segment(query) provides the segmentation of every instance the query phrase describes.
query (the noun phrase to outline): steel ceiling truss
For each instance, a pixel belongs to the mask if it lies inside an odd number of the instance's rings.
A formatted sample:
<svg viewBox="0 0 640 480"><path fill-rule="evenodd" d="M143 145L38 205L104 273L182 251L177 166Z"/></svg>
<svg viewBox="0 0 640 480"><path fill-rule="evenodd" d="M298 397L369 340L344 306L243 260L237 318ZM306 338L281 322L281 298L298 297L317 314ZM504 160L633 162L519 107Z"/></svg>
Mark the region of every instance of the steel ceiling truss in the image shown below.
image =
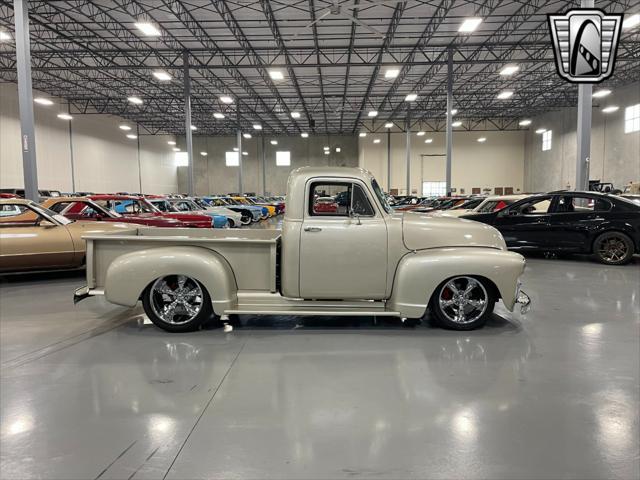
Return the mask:
<svg viewBox="0 0 640 480"><path fill-rule="evenodd" d="M410 92L420 96L411 106L412 129L443 130L446 110L447 52L453 50L454 99L462 129L514 129L521 118L576 104L577 88L556 75L545 15L578 6L579 2L560 0L491 0L467 3L461 0L337 1L349 5L348 14L386 34L384 39L352 21L326 12L335 0L118 0L106 1L66 0L62 1L30 1L33 88L66 99L73 114L115 114L140 125L145 133L184 133L183 54L187 50L192 87L193 124L198 127L196 134L231 134L260 122L265 133L348 133L360 130L379 131L388 120L403 127L408 104L403 98ZM640 69L640 35L636 29L622 33L615 73L605 86L620 86L637 80ZM16 82L14 42L0 42L0 81ZM13 1L0 0L0 28L13 33ZM463 17L482 16L484 24L472 35L461 35L456 30ZM606 11L621 13L635 11L638 1L618 0L598 5ZM138 20L154 22L163 31L160 38L144 37L133 25ZM497 73L509 63L519 64L521 70L508 78ZM172 82L158 82L152 75L153 70L164 70L173 76ZM498 91L512 88L516 94L507 101L495 100ZM383 72L390 66L401 70L395 79L386 79ZM284 81L272 80L269 69L280 69L285 75ZM142 97L145 103L135 106L126 100L131 95ZM221 94L234 97L232 105L220 101ZM379 111L373 122L366 116L369 110ZM213 112L224 113L225 120L215 120ZM296 109L302 114L298 120L290 116ZM309 29L303 26L324 16Z"/></svg>

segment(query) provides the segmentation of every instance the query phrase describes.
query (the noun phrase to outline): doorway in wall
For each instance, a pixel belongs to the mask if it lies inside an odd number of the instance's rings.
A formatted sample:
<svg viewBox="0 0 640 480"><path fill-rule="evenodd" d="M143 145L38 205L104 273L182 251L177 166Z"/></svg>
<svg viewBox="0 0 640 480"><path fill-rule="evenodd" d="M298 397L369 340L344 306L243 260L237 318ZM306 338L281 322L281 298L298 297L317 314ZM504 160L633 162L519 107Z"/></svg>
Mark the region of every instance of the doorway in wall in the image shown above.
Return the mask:
<svg viewBox="0 0 640 480"><path fill-rule="evenodd" d="M446 181L422 181L422 196L428 197L429 196L444 196L446 193Z"/></svg>

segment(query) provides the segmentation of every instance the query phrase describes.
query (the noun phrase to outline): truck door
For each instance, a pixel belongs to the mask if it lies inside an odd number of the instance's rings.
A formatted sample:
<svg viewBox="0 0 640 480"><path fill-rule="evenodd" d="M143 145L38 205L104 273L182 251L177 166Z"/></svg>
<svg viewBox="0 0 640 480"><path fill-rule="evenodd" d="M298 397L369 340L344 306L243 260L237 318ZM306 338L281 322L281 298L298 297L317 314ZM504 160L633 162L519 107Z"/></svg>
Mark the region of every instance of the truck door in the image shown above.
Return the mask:
<svg viewBox="0 0 640 480"><path fill-rule="evenodd" d="M365 184L359 181L334 181L313 180L308 183L305 197L306 205L300 240L300 294L302 298L313 299L380 299L385 297L387 270L387 226L370 190Z"/></svg>

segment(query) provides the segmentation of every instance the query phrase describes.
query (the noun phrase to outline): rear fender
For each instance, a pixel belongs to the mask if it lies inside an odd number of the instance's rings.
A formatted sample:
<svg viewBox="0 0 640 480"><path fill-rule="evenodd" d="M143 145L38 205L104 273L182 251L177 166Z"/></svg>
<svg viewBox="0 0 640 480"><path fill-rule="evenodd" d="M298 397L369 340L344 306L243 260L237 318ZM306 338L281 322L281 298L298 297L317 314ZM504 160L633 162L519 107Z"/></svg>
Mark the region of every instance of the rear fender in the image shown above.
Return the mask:
<svg viewBox="0 0 640 480"><path fill-rule="evenodd" d="M395 276L392 294L387 304L387 309L401 312L402 316L410 318L419 318L424 315L429 301L437 286L448 278L460 275L483 277L491 281L495 286L506 308L512 312L515 304L518 279L525 269L525 259L517 253L490 248L472 247L461 247L459 248L443 248L423 250L405 255L399 262Z"/></svg>
<svg viewBox="0 0 640 480"><path fill-rule="evenodd" d="M207 290L211 298L215 314L221 315L226 309L237 302L237 286L233 272L226 259L216 252L201 247L183 246L171 246L173 247L152 248L125 254L115 259L109 266L106 273L104 289L106 298L109 302L130 307L135 306L145 288L153 281L164 276L177 274L186 275L199 281Z"/></svg>

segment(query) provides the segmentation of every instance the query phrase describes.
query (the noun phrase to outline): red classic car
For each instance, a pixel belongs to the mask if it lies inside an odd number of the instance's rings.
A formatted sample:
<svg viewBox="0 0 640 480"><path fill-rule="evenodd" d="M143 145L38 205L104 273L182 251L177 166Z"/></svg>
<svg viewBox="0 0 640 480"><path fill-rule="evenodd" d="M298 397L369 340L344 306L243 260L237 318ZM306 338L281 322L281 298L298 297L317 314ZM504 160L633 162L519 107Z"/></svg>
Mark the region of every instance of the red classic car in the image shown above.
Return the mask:
<svg viewBox="0 0 640 480"><path fill-rule="evenodd" d="M174 219L181 221L185 227L200 228L212 228L213 225L211 217L204 215L187 214L170 212L170 213L161 212L148 202L146 198L126 195L98 194L89 196L89 198L99 205L103 207L125 216L134 216L138 217L144 214L152 215L158 217Z"/></svg>
<svg viewBox="0 0 640 480"><path fill-rule="evenodd" d="M338 209L338 205L335 201L333 197L320 197L315 199L313 207L314 213L325 214L332 214L337 213Z"/></svg>
<svg viewBox="0 0 640 480"><path fill-rule="evenodd" d="M72 220L83 220L125 223L131 223L149 226L164 227L186 227L184 223L178 220L170 218L166 218L152 214L142 213L138 215L122 215L106 208L87 198L77 197L58 197L45 200L42 204L44 207L56 212Z"/></svg>

